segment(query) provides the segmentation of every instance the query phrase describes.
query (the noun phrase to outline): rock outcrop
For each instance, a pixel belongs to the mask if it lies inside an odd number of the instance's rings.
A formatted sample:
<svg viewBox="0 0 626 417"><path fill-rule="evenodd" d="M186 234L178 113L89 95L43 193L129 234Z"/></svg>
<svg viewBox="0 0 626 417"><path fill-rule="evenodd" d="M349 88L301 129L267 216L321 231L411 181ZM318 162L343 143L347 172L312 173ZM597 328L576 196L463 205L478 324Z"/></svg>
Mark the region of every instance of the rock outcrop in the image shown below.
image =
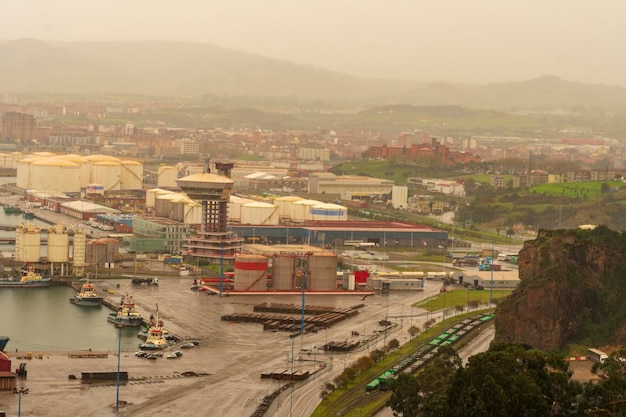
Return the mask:
<svg viewBox="0 0 626 417"><path fill-rule="evenodd" d="M593 230L559 230L555 231L541 230L536 240L526 242L519 254L519 272L521 281L517 290L496 308L496 340L516 342L547 351L558 350L571 343L581 343L589 346L624 345L626 341L626 256L626 236L601 226Z"/></svg>

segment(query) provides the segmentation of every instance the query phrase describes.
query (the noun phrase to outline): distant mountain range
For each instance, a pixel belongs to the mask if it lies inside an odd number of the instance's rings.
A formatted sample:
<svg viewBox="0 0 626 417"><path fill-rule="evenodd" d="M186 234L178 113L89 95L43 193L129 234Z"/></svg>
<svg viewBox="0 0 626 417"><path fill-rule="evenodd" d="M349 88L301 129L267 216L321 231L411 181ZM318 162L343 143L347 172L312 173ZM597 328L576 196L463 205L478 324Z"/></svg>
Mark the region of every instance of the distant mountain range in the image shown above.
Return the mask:
<svg viewBox="0 0 626 417"><path fill-rule="evenodd" d="M623 110L626 106L626 88L606 85L592 85L566 81L549 76L526 81L480 85L466 85L441 82L435 83L420 83L404 80L364 79L323 69L222 48L207 44L159 41L127 42L47 42L28 39L0 42L0 91L18 92L138 94L156 96L200 96L206 94L234 96L279 97L367 102L380 104L403 103L418 105L458 105L470 107L501 109L557 109L596 108L604 110Z"/></svg>

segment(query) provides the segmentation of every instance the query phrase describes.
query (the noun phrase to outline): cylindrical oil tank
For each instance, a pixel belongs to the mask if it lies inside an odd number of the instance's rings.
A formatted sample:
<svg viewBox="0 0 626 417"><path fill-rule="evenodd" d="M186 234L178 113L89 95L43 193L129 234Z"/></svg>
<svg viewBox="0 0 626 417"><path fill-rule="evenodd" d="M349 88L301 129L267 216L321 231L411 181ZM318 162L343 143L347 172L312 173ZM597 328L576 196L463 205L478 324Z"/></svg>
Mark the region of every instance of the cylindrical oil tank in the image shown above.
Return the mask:
<svg viewBox="0 0 626 417"><path fill-rule="evenodd" d="M253 200L240 197L231 194L229 197L228 210L228 217L229 221L237 222L241 222L242 205L249 203L254 201Z"/></svg>
<svg viewBox="0 0 626 417"><path fill-rule="evenodd" d="M268 258L260 255L247 255L238 255L235 259L235 276L234 289L237 291L267 291L267 278Z"/></svg>
<svg viewBox="0 0 626 417"><path fill-rule="evenodd" d="M25 155L21 152L17 152L17 151L15 152L11 152L10 154L13 160L13 164L12 168L16 168L17 164L17 162L25 158Z"/></svg>
<svg viewBox="0 0 626 417"><path fill-rule="evenodd" d="M311 216L311 220L328 221L347 221L348 217L348 211L346 207L335 204L322 204L311 207L310 212Z"/></svg>
<svg viewBox="0 0 626 417"><path fill-rule="evenodd" d="M200 225L202 221L202 205L189 199L184 205L184 218L183 223L187 224L196 225Z"/></svg>
<svg viewBox="0 0 626 417"><path fill-rule="evenodd" d="M176 167L170 166L159 166L157 173L157 187L173 188L177 188L176 180L178 173Z"/></svg>
<svg viewBox="0 0 626 417"><path fill-rule="evenodd" d="M182 222L184 219L184 213L185 203L190 199L183 194L176 194L175 197L170 200L171 205L167 217L168 218L175 221Z"/></svg>
<svg viewBox="0 0 626 417"><path fill-rule="evenodd" d="M168 218L171 210L174 203L171 201L178 198L179 194L175 193L165 193L167 194L157 195L155 203L155 215L159 217L163 217Z"/></svg>
<svg viewBox="0 0 626 417"><path fill-rule="evenodd" d="M90 265L95 265L106 261L106 243L100 242L97 240L88 240L85 246L86 262Z"/></svg>
<svg viewBox="0 0 626 417"><path fill-rule="evenodd" d="M91 182L102 184L104 187L105 191L116 190L121 190L121 164L118 162L101 161L93 164L92 169Z"/></svg>
<svg viewBox="0 0 626 417"><path fill-rule="evenodd" d="M322 204L322 202L315 200L301 200L293 203L292 206L292 214L291 221L301 223L311 219L310 210L313 207Z"/></svg>
<svg viewBox="0 0 626 417"><path fill-rule="evenodd" d="M85 266L86 258L86 252L85 254L86 246L86 237L83 228L77 228L74 233L73 244L72 259L74 267L81 267Z"/></svg>
<svg viewBox="0 0 626 417"><path fill-rule="evenodd" d="M296 287L295 283L296 269L296 262L297 260L295 256L281 255L274 255L272 259L272 289L279 291L294 290Z"/></svg>
<svg viewBox="0 0 626 417"><path fill-rule="evenodd" d="M279 197L274 200L274 204L278 205L279 217L282 220L290 220L292 216L292 212L293 210L292 206L295 202L303 200L303 197L291 196L282 196L284 197Z"/></svg>
<svg viewBox="0 0 626 417"><path fill-rule="evenodd" d="M84 157L80 155L74 154L64 154L51 157L50 159L55 160L62 160L71 162L79 165L79 170L78 177L79 187L84 188L90 183L91 169L91 162Z"/></svg>
<svg viewBox="0 0 626 417"><path fill-rule="evenodd" d="M277 206L268 203L260 202L253 202L242 205L241 224L262 225L277 225L279 219Z"/></svg>
<svg viewBox="0 0 626 417"><path fill-rule="evenodd" d="M49 158L36 161L30 164L30 188L36 190L75 193L80 192L80 165L73 162L60 159Z"/></svg>
<svg viewBox="0 0 626 417"><path fill-rule="evenodd" d="M54 225L48 230L47 253L48 260L51 262L69 262L69 236L63 225Z"/></svg>
<svg viewBox="0 0 626 417"><path fill-rule="evenodd" d="M141 190L143 187L143 171L144 167L141 162L129 160L121 161L121 190Z"/></svg>
<svg viewBox="0 0 626 417"><path fill-rule="evenodd" d="M31 164L37 161L45 159L44 157L31 155L17 162L16 167L16 183L17 187L24 189L32 189L31 182Z"/></svg>
<svg viewBox="0 0 626 417"><path fill-rule="evenodd" d="M116 258L119 254L119 243L120 243L117 239L111 238L101 238L97 242L104 245L106 249L105 262L114 262Z"/></svg>
<svg viewBox="0 0 626 417"><path fill-rule="evenodd" d="M332 253L321 252L314 254L308 256L308 276L306 280L308 287L307 289L314 291L331 291L337 289L337 256Z"/></svg>
<svg viewBox="0 0 626 417"><path fill-rule="evenodd" d="M0 167L3 168L13 168L13 159L12 159L10 154L0 153Z"/></svg>
<svg viewBox="0 0 626 417"><path fill-rule="evenodd" d="M146 208L154 208L155 206L155 201L157 196L159 192L164 191L166 190L162 190L158 188L156 188L152 189L146 190L146 200L145 204Z"/></svg>
<svg viewBox="0 0 626 417"><path fill-rule="evenodd" d="M17 261L24 262L38 262L40 259L40 252L41 240L40 229L29 223L25 224L22 224L16 228L16 255Z"/></svg>

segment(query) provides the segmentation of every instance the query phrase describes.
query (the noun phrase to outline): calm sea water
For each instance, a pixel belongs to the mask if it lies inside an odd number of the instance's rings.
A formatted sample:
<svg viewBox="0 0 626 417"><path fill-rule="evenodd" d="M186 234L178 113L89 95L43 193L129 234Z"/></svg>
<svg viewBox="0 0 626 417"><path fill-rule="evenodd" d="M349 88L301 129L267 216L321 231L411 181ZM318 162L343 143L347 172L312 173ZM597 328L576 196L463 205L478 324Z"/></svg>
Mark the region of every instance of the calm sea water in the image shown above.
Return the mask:
<svg viewBox="0 0 626 417"><path fill-rule="evenodd" d="M103 306L98 308L76 306L68 301L76 293L72 288L60 286L52 286L47 288L0 288L0 335L7 335L10 340L5 350L9 352L22 351L34 352L84 350L88 349L117 351L118 343L118 330L107 319L108 314L112 312L109 308ZM122 329L121 336L122 351L136 350L141 340L136 337L138 328Z"/></svg>
<svg viewBox="0 0 626 417"><path fill-rule="evenodd" d="M76 292L68 287L53 287L44 288L0 288L0 335L8 336L10 340L6 348L6 352L25 352L68 351L92 349L118 351L118 331L111 323L107 322L107 315L113 311L105 307L93 308L76 306L68 301ZM138 329L131 328L121 330L121 346L124 351L136 350L141 340L136 337ZM16 226L25 221L21 215L7 215L0 208L0 226ZM13 245L0 245L3 256L9 256L15 250ZM0 237L15 237L15 231L0 231ZM15 182L15 178L0 178L0 184ZM48 224L33 218L30 222L40 226L45 226ZM46 253L44 247L42 253Z"/></svg>

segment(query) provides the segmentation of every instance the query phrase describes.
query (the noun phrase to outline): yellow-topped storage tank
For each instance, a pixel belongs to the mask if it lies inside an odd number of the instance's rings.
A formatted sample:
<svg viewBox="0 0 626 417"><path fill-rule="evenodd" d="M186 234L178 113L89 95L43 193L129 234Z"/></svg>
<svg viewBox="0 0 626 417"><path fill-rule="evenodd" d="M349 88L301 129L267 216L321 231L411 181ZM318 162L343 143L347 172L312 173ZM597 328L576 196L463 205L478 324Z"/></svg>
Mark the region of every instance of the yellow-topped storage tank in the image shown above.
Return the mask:
<svg viewBox="0 0 626 417"><path fill-rule="evenodd" d="M126 160L121 162L121 171L122 175L121 180L121 190L141 190L143 187L143 164L139 162L130 160Z"/></svg>
<svg viewBox="0 0 626 417"><path fill-rule="evenodd" d="M77 228L74 233L72 257L73 266L81 268L85 266L86 258L86 252L85 254L86 246L86 237L83 228Z"/></svg>
<svg viewBox="0 0 626 417"><path fill-rule="evenodd" d="M101 184L103 185L105 191L116 190L120 190L122 178L121 176L122 172L121 164L117 162L104 161L93 163L92 168L91 182Z"/></svg>
<svg viewBox="0 0 626 417"><path fill-rule="evenodd" d="M67 230L61 225L56 225L48 228L47 256L49 262L69 262L69 236Z"/></svg>
<svg viewBox="0 0 626 417"><path fill-rule="evenodd" d="M29 223L25 223L19 225L16 229L16 243L15 250L16 260L20 262L38 262L40 258L41 237L40 230L41 229Z"/></svg>
<svg viewBox="0 0 626 417"><path fill-rule="evenodd" d="M76 193L80 192L80 165L73 162L61 159L51 158L38 160L31 163L30 168L30 189L45 191L52 191L70 193Z"/></svg>
<svg viewBox="0 0 626 417"><path fill-rule="evenodd" d="M178 173L176 167L170 166L159 166L157 173L157 186L160 187L173 188L177 188L176 177L177 179Z"/></svg>
<svg viewBox="0 0 626 417"><path fill-rule="evenodd" d="M279 216L280 220L288 220L292 219L293 203L304 200L302 197L295 196L282 196L284 197L279 197L274 200L274 202L278 207Z"/></svg>

